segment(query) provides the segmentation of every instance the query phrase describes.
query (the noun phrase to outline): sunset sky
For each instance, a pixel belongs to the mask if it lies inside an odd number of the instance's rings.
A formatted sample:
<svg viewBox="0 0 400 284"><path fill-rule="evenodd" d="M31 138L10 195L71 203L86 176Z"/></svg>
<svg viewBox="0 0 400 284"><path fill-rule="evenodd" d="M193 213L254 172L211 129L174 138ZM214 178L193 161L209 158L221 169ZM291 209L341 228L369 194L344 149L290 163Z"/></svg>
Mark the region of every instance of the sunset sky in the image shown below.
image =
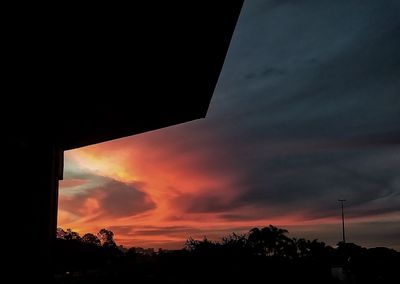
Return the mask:
<svg viewBox="0 0 400 284"><path fill-rule="evenodd" d="M64 178L60 185L58 226L75 230L82 234L108 228L115 233L117 243L128 247L181 248L188 237L217 239L231 232L243 233L256 226L261 227L271 224L289 229L290 236L319 239L333 245L341 240L340 205L337 200L344 197L348 241L367 246L387 246L400 250L400 44L400 1L336 1L252 0L245 2L225 63L206 118L158 130L66 152Z"/></svg>

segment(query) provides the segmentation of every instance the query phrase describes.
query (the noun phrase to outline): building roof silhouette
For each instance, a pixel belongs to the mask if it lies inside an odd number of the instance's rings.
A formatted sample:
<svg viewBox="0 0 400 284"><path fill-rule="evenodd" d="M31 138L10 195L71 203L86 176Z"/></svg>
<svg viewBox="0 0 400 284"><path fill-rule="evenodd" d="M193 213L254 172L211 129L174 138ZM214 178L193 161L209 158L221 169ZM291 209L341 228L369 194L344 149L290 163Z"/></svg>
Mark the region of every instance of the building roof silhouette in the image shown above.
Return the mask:
<svg viewBox="0 0 400 284"><path fill-rule="evenodd" d="M32 244L12 254L22 256L14 262L12 256L8 255L10 272L14 268L25 273L12 274L17 278L27 277L32 281L48 276L51 269L52 244L56 230L58 180L62 175L62 151L114 139L204 117L220 73L243 1L239 0L224 1L178 1L136 2L132 4L73 3L28 4L5 7L6 15L2 37L4 80L3 108L7 110L1 113L2 131L5 140L3 162L7 166L4 184L6 198L13 207L8 218L12 226L13 240L17 245L25 240L28 234Z"/></svg>

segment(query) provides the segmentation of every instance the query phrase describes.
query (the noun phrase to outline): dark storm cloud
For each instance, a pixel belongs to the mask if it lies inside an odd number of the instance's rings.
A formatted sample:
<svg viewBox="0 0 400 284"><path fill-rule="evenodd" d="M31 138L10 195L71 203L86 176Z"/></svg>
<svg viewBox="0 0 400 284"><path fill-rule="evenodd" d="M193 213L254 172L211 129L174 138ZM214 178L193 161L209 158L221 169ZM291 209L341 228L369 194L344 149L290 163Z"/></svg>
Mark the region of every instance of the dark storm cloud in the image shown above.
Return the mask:
<svg viewBox="0 0 400 284"><path fill-rule="evenodd" d="M94 194L104 196L100 198L100 205L102 209L110 216L128 216L137 214L154 208L155 204L146 196L147 195L133 186L115 180L111 180L103 186L93 189Z"/></svg>
<svg viewBox="0 0 400 284"><path fill-rule="evenodd" d="M370 216L386 213L400 211L400 175L398 170L400 166L400 155L397 148L390 148L385 150L373 151L342 151L330 153L309 153L298 155L287 155L268 160L263 163L258 163L259 169L252 168L251 172L245 172L242 182L239 186L243 193L239 198L241 205L245 204L257 206L274 208L272 212L291 215L295 212L301 213L308 219L337 216L337 198L345 198L349 200L348 205L353 208L350 215L355 217Z"/></svg>
<svg viewBox="0 0 400 284"><path fill-rule="evenodd" d="M127 184L110 178L86 171L80 168L72 161L68 161L68 166L65 171L65 179L88 181L83 183L82 182L77 185L73 182L71 186L62 187L59 202L62 209L70 212L76 215L88 216L96 219L101 216L120 217L125 217L138 214L154 208L155 206L154 202L139 188L140 184Z"/></svg>
<svg viewBox="0 0 400 284"><path fill-rule="evenodd" d="M199 142L183 138L179 143L187 143L186 151L197 151L205 147L216 157L196 166L225 174L234 173L237 184L238 197L227 204L223 199L213 195L188 198L188 210L196 212L224 212L247 205L272 208L280 214L298 212L303 212L306 218L337 216L337 201L339 197L347 198L354 209L352 216L373 215L400 211L400 171L400 64L400 1L277 1L246 1L206 120L194 128ZM188 124L187 131L189 138L191 129Z"/></svg>
<svg viewBox="0 0 400 284"><path fill-rule="evenodd" d="M222 194L204 193L200 193L196 194L182 194L173 201L174 204L182 208L189 213L215 213L228 211L235 208L240 207L242 202L238 199L233 200L229 200L229 196Z"/></svg>

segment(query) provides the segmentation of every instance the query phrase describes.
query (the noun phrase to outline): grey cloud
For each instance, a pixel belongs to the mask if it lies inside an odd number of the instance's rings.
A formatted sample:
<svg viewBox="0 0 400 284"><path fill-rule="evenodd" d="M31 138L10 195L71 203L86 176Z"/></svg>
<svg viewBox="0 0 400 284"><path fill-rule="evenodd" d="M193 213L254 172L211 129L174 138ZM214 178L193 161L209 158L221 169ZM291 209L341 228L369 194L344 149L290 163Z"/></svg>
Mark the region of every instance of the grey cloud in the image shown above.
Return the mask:
<svg viewBox="0 0 400 284"><path fill-rule="evenodd" d="M400 55L396 51L399 44L397 13L390 9L391 2L387 5L371 1L360 3L322 1L317 4L306 1L298 1L299 5L284 7L275 12L270 11L268 15L247 19L245 12L241 19L247 23L244 27L238 26L237 35L234 41L217 89L215 112L209 114L223 119L231 113L235 113L235 118L258 124L258 130L267 129L270 136L281 136L291 138L347 135L351 133L381 130L397 130L396 122L400 119L395 102L400 103L397 91L400 83L392 77L400 74L399 63ZM240 79L236 70L261 69L265 64L274 66L275 61L279 62L279 68L292 71L273 82L261 78L256 82L247 82ZM247 5L252 6L269 6L267 2L261 1ZM229 104L226 112L217 111L217 107ZM248 40L241 40L244 32L250 33ZM246 114L246 118L236 116L238 112ZM247 49L252 49L251 53L243 53ZM265 118L260 120L261 112ZM222 95L218 99L218 90ZM252 118L247 116L252 112ZM224 128L229 132L229 126Z"/></svg>
<svg viewBox="0 0 400 284"><path fill-rule="evenodd" d="M392 154L396 149L390 148L385 150L378 150L365 152L343 151L336 153L321 153L317 154L309 153L298 156L286 156L281 159L277 158L264 163L264 167L257 170L253 168L245 173L241 186L248 190L243 190L243 194L240 198L242 202L259 206L271 206L281 211L291 214L295 212L302 213L307 218L312 219L337 216L337 198L345 198L349 200L348 206L354 207L351 216L371 216L391 212L400 212L400 198L395 196L400 192L399 180L400 174L397 170L400 166L400 157ZM385 200L378 204L378 200Z"/></svg>
<svg viewBox="0 0 400 284"><path fill-rule="evenodd" d="M257 73L250 73L246 75L245 74L245 78L250 80L253 79L259 79L259 77L263 77L265 81L265 79L270 78L276 76L284 75L285 74L285 70L275 67L265 67L261 72Z"/></svg>
<svg viewBox="0 0 400 284"><path fill-rule="evenodd" d="M133 186L114 180L112 180L103 186L92 190L92 192L97 195L98 194L105 197L100 198L100 206L105 212L111 216L128 216L133 215L155 208L155 204L150 200L148 196L144 193Z"/></svg>
<svg viewBox="0 0 400 284"><path fill-rule="evenodd" d="M400 134L400 52L400 6L397 1L361 1L247 1L238 24L206 121L193 127L189 124L179 128L189 134L194 130L202 143L191 142L186 149L198 150L206 146L209 152L225 159L210 159L203 167L208 167L222 174L233 172L237 181L236 190L240 192L238 199L228 204L213 196L194 199L191 210L220 212L248 205L259 207L273 207L276 212L285 213L303 212L307 218L334 216L337 212L337 198L343 196L351 200L355 209L354 216L400 211L399 201L395 194L400 192L398 181ZM373 202L387 198L386 202L380 204L381 208L374 208ZM260 75L266 70L266 76Z"/></svg>
<svg viewBox="0 0 400 284"><path fill-rule="evenodd" d="M229 196L226 196L222 194L214 194L209 191L205 191L205 193L191 194L183 194L173 200L173 204L177 205L185 210L185 212L192 213L199 213L222 212L231 210L240 207L241 200L235 200L233 201L229 200Z"/></svg>
<svg viewBox="0 0 400 284"><path fill-rule="evenodd" d="M94 213L93 211L92 221L100 216L125 217L138 214L155 208L155 203L142 191L138 188L137 184L128 184L105 177L96 175L92 173L87 173L83 172L78 175L69 175L69 177L76 177L88 179L90 182L76 188L62 190L59 199L60 207L64 210L77 215L88 214L84 212L85 204L90 200L96 202L99 207Z"/></svg>

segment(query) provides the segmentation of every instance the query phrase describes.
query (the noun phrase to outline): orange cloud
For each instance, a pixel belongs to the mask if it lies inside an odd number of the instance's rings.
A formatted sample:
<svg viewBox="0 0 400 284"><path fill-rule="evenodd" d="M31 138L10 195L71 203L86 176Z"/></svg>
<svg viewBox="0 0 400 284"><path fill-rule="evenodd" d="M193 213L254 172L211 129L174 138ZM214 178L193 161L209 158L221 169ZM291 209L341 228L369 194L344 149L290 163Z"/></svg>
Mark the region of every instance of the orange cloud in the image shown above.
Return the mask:
<svg viewBox="0 0 400 284"><path fill-rule="evenodd" d="M120 198L110 198L110 194L106 195L108 191L113 191L115 184L101 184L85 190L91 192L90 194L79 193L74 195L70 194L75 187L85 185L85 180L69 175L66 170L65 181L61 182L59 220L59 226L66 227L72 227L81 232L96 231L103 227L126 228L124 227L141 228L156 226L163 228L182 226L199 229L204 235L216 229L210 228L211 222L215 228L228 228L240 222L225 219L208 208L203 208L206 201L214 201L213 206L220 206L230 212L229 203L234 201L236 195L234 181L231 176L221 175L219 171L215 171L215 159L218 154L209 156L210 149L202 148L192 151L185 146L185 140L177 139L176 135L181 135L178 129L185 126L180 125L172 129L157 131L74 150L66 153L66 161L71 163L73 170L87 172L94 176L103 177L124 184L140 184L140 190L144 195L144 199L140 202L154 202L154 207L146 211L133 213L126 209L120 209L128 207L126 200L138 198L134 196L129 196L129 192L122 192ZM142 245L154 243L166 247L179 244L182 246L192 230L178 232L165 230L159 234L146 234L144 230L128 232L117 230L116 235L118 240L122 243L128 245ZM119 208L122 213L116 216L108 209L112 207ZM138 203L131 206L140 207Z"/></svg>
<svg viewBox="0 0 400 284"><path fill-rule="evenodd" d="M243 196L247 189L242 180L242 165L237 166L231 150L225 152L222 144L211 134L200 128L191 128L184 124L173 127L66 152L66 163L65 180L60 183L59 215L58 222L59 226L76 230L81 233L96 232L102 228L111 228L114 232L118 243L128 246L180 248L189 236L200 238L206 235L210 238L219 238L234 231L238 233L247 231L252 227L272 224L285 227L295 227L302 224L312 227L322 224L337 224L339 220L331 215L316 217L307 213L308 206L301 210L288 210L288 205L281 208L279 203L275 204L273 200L267 204L245 200ZM283 174L279 180L284 182L286 178ZM192 129L198 129L195 134Z"/></svg>

